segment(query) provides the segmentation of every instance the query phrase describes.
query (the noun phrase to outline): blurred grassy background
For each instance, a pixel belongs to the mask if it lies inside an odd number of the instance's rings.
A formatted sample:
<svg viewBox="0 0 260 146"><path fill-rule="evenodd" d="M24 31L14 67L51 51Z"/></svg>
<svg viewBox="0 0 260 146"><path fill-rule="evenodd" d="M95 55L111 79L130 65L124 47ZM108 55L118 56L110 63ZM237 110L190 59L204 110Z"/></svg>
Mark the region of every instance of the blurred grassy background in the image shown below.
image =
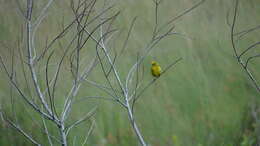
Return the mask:
<svg viewBox="0 0 260 146"><path fill-rule="evenodd" d="M259 97L245 74L237 63L233 55L230 39L230 29L226 21L228 11L231 21L233 8L233 1L219 0L208 0L191 13L175 22L176 31L189 37L173 36L162 41L151 53L145 61L145 73L149 74L150 60L157 60L164 67L179 57L184 58L175 68L171 69L150 88L144 94L136 107L136 119L146 140L153 146L177 145L184 146L194 146L198 145L209 146L221 146L236 145L241 139L249 105L254 97ZM116 104L105 101L93 101L85 103L79 103L73 111L72 119L80 115L90 107L92 103L99 103L99 109L95 116L96 126L88 142L89 145L122 146L130 146L137 145L137 140L129 124L126 113ZM116 22L121 29L128 29L132 20L136 15L138 18L125 55L118 63L123 75L128 71L129 67L135 60L134 55L138 49L143 48L150 38L154 22L154 8L152 1L124 0L116 0L116 9L123 10ZM16 10L16 6L13 1L0 0L0 40L10 46L14 47L22 20ZM48 17L43 23L40 29L37 42L39 46L45 43L46 36L53 36L59 28L59 19L64 15L64 20L69 22L70 12L68 2L55 1L50 10ZM259 25L260 19L260 0L241 0L236 32ZM198 0L170 0L162 2L159 20L161 24L196 3ZM10 145L15 146L31 145L21 135L3 123L0 127L0 146ZM43 134L36 133L33 129L41 124L32 125L32 119L22 116L23 112L17 112L20 123L38 139L44 142ZM9 95L10 91L8 83L4 78L0 78L0 95L1 103L10 104ZM260 33L253 33L238 44L242 48L260 38ZM260 76L259 66L260 62L258 58L249 66L254 69L254 74ZM97 91L85 85L79 95L90 94ZM86 129L78 128L72 132L82 136L86 133ZM9 51L0 45L1 54L5 54ZM75 145L79 145L82 139L79 135L75 141ZM67 90L64 86L58 94L63 95ZM19 107L23 102L18 102L16 108L24 110L24 106ZM144 80L148 80L152 77L147 75ZM92 76L96 79L100 76ZM66 83L66 77L62 80ZM2 71L1 76L5 77ZM36 8L42 5L38 4Z"/></svg>

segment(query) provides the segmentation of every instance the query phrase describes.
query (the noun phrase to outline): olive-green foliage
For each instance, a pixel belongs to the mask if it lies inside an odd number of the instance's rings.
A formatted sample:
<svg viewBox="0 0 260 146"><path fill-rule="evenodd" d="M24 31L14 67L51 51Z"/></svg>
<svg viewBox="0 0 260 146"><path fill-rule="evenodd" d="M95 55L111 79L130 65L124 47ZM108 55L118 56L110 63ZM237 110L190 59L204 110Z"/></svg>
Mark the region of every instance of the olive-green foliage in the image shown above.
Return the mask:
<svg viewBox="0 0 260 146"><path fill-rule="evenodd" d="M146 82L152 78L149 71L151 59L158 61L163 68L179 57L184 58L175 68L170 70L145 92L137 104L135 112L137 121L145 138L151 145L204 146L234 145L240 140L243 133L241 129L246 111L251 99L259 96L252 86L250 81L236 61L232 51L230 39L230 29L227 23L227 12L229 22L231 22L233 7L233 1L221 0L207 0L205 3L189 14L175 22L175 31L184 35L174 35L164 40L158 44L144 62L145 74L144 81ZM129 27L132 19L138 15L137 22L131 35L124 57L119 58L117 65L120 69L123 78L126 74L130 66L135 60L137 51L144 47L151 37L154 21L154 8L152 1L124 0L117 0L116 9L122 9L121 15L116 20L116 25L125 30ZM124 146L130 146L137 145L137 141L129 123L127 115L119 105L108 101L94 101L99 103L99 109L95 116L96 126L88 142L89 145ZM0 14L0 39L10 45L14 45L14 41L17 36L21 19L18 14L14 13L15 5L6 0L0 4L0 11L6 11ZM50 14L40 29L37 42L39 46L44 45L46 36L53 36L57 31L59 21L62 15L69 22L71 14L67 3L56 1L50 10ZM260 24L260 4L258 0L241 0L236 31L238 32ZM199 0L164 0L159 11L159 25L178 14ZM9 128L0 121L0 145L28 145L31 144L16 132ZM30 132L41 141L46 141L40 132L34 133L31 126L32 119L23 117L21 112L17 112L20 123ZM10 103L8 82L1 78L0 100L4 103ZM92 102L85 101L74 107L72 120L88 110ZM260 33L253 33L239 43L239 49L245 47L259 39ZM84 84L79 95L92 95L93 91L100 92ZM82 136L86 134L86 129L78 128L72 134L82 135L75 140L78 146ZM255 75L259 77L260 73L257 69L260 63L259 59L254 61L250 65ZM91 79L98 79L102 75L98 69L96 74L92 74ZM16 102L17 109L24 109L23 101ZM245 136L241 145L246 146L250 141ZM64 95L67 90L65 86L57 94ZM63 81L70 80L71 76L63 76ZM1 54L9 52L0 46ZM88 121L85 127L90 127ZM120 44L124 40L118 39ZM257 53L255 50L250 53Z"/></svg>

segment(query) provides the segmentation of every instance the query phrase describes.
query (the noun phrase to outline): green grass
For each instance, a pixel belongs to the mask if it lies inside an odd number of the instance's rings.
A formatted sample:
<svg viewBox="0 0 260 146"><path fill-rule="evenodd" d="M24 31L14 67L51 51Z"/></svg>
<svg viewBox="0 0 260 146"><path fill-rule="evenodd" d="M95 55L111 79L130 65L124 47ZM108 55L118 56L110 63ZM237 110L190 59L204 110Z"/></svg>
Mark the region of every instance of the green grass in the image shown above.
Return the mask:
<svg viewBox="0 0 260 146"><path fill-rule="evenodd" d="M179 57L183 57L182 61L158 80L155 84L146 91L136 106L136 119L146 140L150 144L154 146L160 146L176 144L174 137L181 146L195 146L201 144L204 146L226 146L236 144L240 138L242 130L244 117L252 98L259 96L252 86L250 81L236 61L233 55L230 39L230 29L227 24L226 19L227 12L230 11L230 21L232 16L233 2L224 0L215 1L207 0L204 4L186 16L176 22L176 31L189 37L190 39L184 38L180 36L172 36L159 43L144 62L145 66L145 81L150 80L149 69L151 60L157 60L164 67ZM82 102L73 108L72 120L82 114L95 104L99 103L99 109L95 116L96 122L96 127L88 142L89 145L122 146L130 146L137 145L137 140L130 126L127 115L123 109L117 104L107 101L88 101ZM153 15L154 13L151 1L141 1L133 0L131 1L118 1L116 8L122 9L122 13L119 17L116 22L119 27L123 29L128 28L133 18L138 15L138 18L126 52L122 58L117 62L123 77L125 76L130 66L136 59L134 56L139 49L144 47L150 38L152 27L154 22ZM258 0L242 1L239 7L239 14L236 32L259 25L260 19L258 15L260 12L260 4ZM49 16L47 20L41 28L39 35L40 39L37 42L40 46L44 44L46 36L54 36L60 16L69 13L67 5L63 5L57 1L49 12L57 12ZM8 44L13 45L12 38L16 38L19 26L17 22L22 21L15 13L8 14L8 18L4 17L3 13L0 13L0 39ZM161 7L159 23L161 24L179 13L197 1L194 0L177 0L173 1L164 1ZM30 142L27 141L15 131L0 123L0 145L30 145ZM33 132L35 137L41 141L47 142L43 135L33 130L31 126L32 120L21 116L24 112L18 112L18 117L20 122L28 131ZM1 103L9 104L9 86L4 78L0 80L0 95ZM85 127L87 127L91 124L88 122L80 128L75 129L70 135L77 134L76 145L78 145L86 131ZM248 38L239 43L240 47L244 47L251 43L257 41L260 35L256 33L252 33ZM89 95L99 91L88 86L84 85L78 96ZM6 5L1 6L1 11L10 11L16 6L6 1ZM64 95L69 87L64 85L57 94ZM259 67L260 62L258 58L249 66L255 68ZM19 101L16 104L18 109L24 109L23 102ZM98 79L100 74L97 69L97 74L92 74L92 79ZM70 85L69 81L64 78L62 84ZM1 52L7 53L6 49L0 47ZM255 69L255 75L260 75L259 70ZM73 138L71 138L69 143L73 143ZM65 18L67 20L69 16L67 14Z"/></svg>

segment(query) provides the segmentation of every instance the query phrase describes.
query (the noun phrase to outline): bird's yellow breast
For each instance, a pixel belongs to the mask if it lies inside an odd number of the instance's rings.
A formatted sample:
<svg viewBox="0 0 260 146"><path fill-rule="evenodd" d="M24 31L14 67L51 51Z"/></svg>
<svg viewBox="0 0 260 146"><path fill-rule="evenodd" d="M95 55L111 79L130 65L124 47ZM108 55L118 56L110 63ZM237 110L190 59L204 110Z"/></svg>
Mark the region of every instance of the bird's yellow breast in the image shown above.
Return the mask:
<svg viewBox="0 0 260 146"><path fill-rule="evenodd" d="M161 73L161 67L158 65L152 65L151 70L152 75L156 77L159 77Z"/></svg>

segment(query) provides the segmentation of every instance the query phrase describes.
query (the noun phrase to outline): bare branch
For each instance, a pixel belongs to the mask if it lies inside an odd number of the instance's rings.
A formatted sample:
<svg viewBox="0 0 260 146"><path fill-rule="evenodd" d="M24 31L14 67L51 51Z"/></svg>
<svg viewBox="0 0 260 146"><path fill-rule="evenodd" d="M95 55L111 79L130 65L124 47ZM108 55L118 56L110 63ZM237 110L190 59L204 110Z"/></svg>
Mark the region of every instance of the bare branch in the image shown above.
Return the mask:
<svg viewBox="0 0 260 146"><path fill-rule="evenodd" d="M158 10L159 4L163 1L161 0L153 0L153 1L155 5L155 23L153 33L153 37L152 35L153 39L155 38L157 34L158 22Z"/></svg>
<svg viewBox="0 0 260 146"><path fill-rule="evenodd" d="M83 143L82 146L86 145L89 137L91 134L93 130L95 125L95 121L93 120L92 119L91 125L87 133Z"/></svg>
<svg viewBox="0 0 260 146"><path fill-rule="evenodd" d="M116 99L107 97L99 96L88 96L84 97L80 97L80 99L74 101L75 103L82 102L84 100L91 99L104 100L113 101L117 102Z"/></svg>
<svg viewBox="0 0 260 146"><path fill-rule="evenodd" d="M171 24L182 17L190 12L199 6L207 0L201 0L201 1L189 8L185 10L181 13L170 20L166 23L161 26L158 30L157 32L159 32L164 28Z"/></svg>
<svg viewBox="0 0 260 146"><path fill-rule="evenodd" d="M84 116L78 120L74 122L65 128L66 130L66 135L68 135L71 129L76 126L87 120L92 117L95 113L95 112L97 109L97 107L94 107L93 109Z"/></svg>
<svg viewBox="0 0 260 146"><path fill-rule="evenodd" d="M15 0L15 1L17 5L19 14L23 17L22 18L26 19L25 13L23 12L22 7L19 1L20 0Z"/></svg>
<svg viewBox="0 0 260 146"><path fill-rule="evenodd" d="M50 6L52 4L53 0L48 0L48 2L42 10L39 16L38 16L36 21L34 22L33 27L38 27L39 25L39 23L40 25L42 21L45 17L47 12L47 10ZM37 29L38 28L34 29L37 30Z"/></svg>
<svg viewBox="0 0 260 146"><path fill-rule="evenodd" d="M3 115L2 111L0 111L0 113L1 117L5 117L3 118L4 120L5 121L15 129L27 139L34 144L38 146L41 146L41 144L40 144L31 136L27 133L18 125L13 122Z"/></svg>
<svg viewBox="0 0 260 146"><path fill-rule="evenodd" d="M260 29L260 25L259 24L258 26L245 30L235 33L234 32L234 36L238 36L239 40L240 39L250 33L258 29Z"/></svg>
<svg viewBox="0 0 260 146"><path fill-rule="evenodd" d="M247 66L249 61L254 58L257 57L258 57L258 55L250 57L247 60L245 64L241 57L243 55L251 49L255 47L260 44L260 42L255 43L251 45L239 55L238 54L237 49L235 45L234 38L234 33L235 35L234 31L237 18L238 6L239 0L236 0L235 3L235 7L233 20L231 30L231 41L233 50L235 54L235 56L238 62L244 70L249 78L252 82L258 92L260 93L260 87L257 81L254 76L248 68Z"/></svg>
<svg viewBox="0 0 260 146"><path fill-rule="evenodd" d="M42 105L49 115L51 115L53 114L49 108L49 107L45 100L44 96L41 91L38 81L38 80L34 66L34 60L32 54L33 47L32 44L32 39L33 41L32 34L32 30L33 32L31 21L32 10L33 2L32 0L27 0L27 21L26 25L27 29L27 43L28 61L30 71L34 86L35 89L38 97L39 97L40 100Z"/></svg>
<svg viewBox="0 0 260 146"><path fill-rule="evenodd" d="M0 57L0 61L3 67L5 72L7 75L9 79L9 80L13 86L25 101L27 103L36 111L38 112L46 118L50 120L52 120L52 117L50 116L46 113L40 110L38 106L25 95L15 82L14 79L13 81L3 61L1 55Z"/></svg>
<svg viewBox="0 0 260 146"><path fill-rule="evenodd" d="M34 44L35 40L35 36L39 26L40 26L40 25L42 21L46 16L47 14L47 10L50 6L52 4L53 0L49 0L48 2L42 10L40 14L37 18L35 22L30 26L33 27L32 31L33 29L32 36L32 41L31 39L32 43L32 47L34 50L35 56L36 58L35 42Z"/></svg>
<svg viewBox="0 0 260 146"><path fill-rule="evenodd" d="M46 63L45 72L45 78L47 79L45 79L47 87L47 92L49 97L50 107L51 105L51 110L53 114L53 115L52 115L54 119L54 115L54 113L56 117L57 116L57 112L55 108L55 105L53 96L51 95L51 91L49 83L48 70L49 62L54 52L54 51L52 52L51 53L48 58Z"/></svg>
<svg viewBox="0 0 260 146"><path fill-rule="evenodd" d="M49 144L51 145L49 146L53 146L53 142L52 142L50 133L49 132L44 118L42 118L42 120L45 132L47 136Z"/></svg>
<svg viewBox="0 0 260 146"><path fill-rule="evenodd" d="M78 17L77 17L69 24L57 35L52 40L44 49L40 54L36 60L38 61L44 57L47 52L49 48L51 48L54 43L58 40L66 35L70 28L71 28L78 18L79 17L82 15L78 15ZM73 38L72 40L74 40Z"/></svg>
<svg viewBox="0 0 260 146"><path fill-rule="evenodd" d="M260 54L256 54L258 55L250 56L246 61L245 67L247 67L250 60L254 59L258 57L260 57Z"/></svg>
<svg viewBox="0 0 260 146"><path fill-rule="evenodd" d="M247 52L251 49L257 47L259 44L260 46L260 41L258 42L257 42L251 45L238 56L240 58Z"/></svg>
<svg viewBox="0 0 260 146"><path fill-rule="evenodd" d="M130 27L128 31L127 36L125 40L122 48L119 54L119 56L121 56L125 50L130 36L133 28L137 18L136 16L132 21Z"/></svg>
<svg viewBox="0 0 260 146"><path fill-rule="evenodd" d="M233 20L231 27L231 41L233 49L234 52L236 57L237 57L237 60L239 58L238 55L236 47L234 41L234 33L235 25L237 17L238 2L238 0L234 1L236 2L235 5L235 10Z"/></svg>

